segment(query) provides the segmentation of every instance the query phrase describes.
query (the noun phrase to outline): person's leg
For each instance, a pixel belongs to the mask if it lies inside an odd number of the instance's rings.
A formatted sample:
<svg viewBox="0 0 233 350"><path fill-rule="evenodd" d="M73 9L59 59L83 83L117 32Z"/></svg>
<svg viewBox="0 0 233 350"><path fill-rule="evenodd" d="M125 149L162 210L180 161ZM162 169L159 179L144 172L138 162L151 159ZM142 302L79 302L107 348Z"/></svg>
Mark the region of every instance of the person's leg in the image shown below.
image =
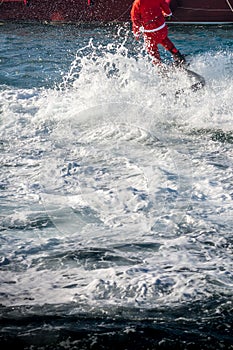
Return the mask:
<svg viewBox="0 0 233 350"><path fill-rule="evenodd" d="M166 37L162 39L160 43L164 48L173 54L177 53L178 51L178 50L172 42L168 37Z"/></svg>
<svg viewBox="0 0 233 350"><path fill-rule="evenodd" d="M159 43L167 50L172 54L174 61L176 65L181 65L185 63L185 58L179 51L168 37L168 31L167 27L166 27L159 31L160 33Z"/></svg>
<svg viewBox="0 0 233 350"><path fill-rule="evenodd" d="M177 66L181 65L185 63L185 59L184 57L179 51L168 37L168 30L166 25L164 28L158 31L150 33L145 33L144 36L145 45L148 52L153 58L153 63L156 64L162 64L160 54L158 48L158 44L160 44L167 50L172 54L174 61Z"/></svg>
<svg viewBox="0 0 233 350"><path fill-rule="evenodd" d="M156 37L157 36L153 33L145 33L144 36L145 46L149 54L149 55L153 57L153 63L155 64L159 64L161 63L161 59L160 54L158 48Z"/></svg>

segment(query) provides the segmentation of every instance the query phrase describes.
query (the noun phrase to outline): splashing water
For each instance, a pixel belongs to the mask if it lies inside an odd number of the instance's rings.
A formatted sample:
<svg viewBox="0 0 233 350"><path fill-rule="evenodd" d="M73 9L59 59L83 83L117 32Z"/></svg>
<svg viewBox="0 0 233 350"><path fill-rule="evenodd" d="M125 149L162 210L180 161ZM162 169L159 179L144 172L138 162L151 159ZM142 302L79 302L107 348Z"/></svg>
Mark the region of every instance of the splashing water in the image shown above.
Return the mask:
<svg viewBox="0 0 233 350"><path fill-rule="evenodd" d="M162 77L142 51L135 55L126 37L119 43L95 43L91 40L78 50L68 72L56 87L24 89L1 85L1 96L1 256L1 303L6 306L19 305L74 304L83 310L122 307L147 310L165 307L176 307L198 301L202 302L215 296L232 296L232 177L232 76L232 53L226 50L213 53L207 50L193 57L190 67L205 77L207 83L204 89L193 93L188 90L177 98L174 92L191 84L184 72L172 73L166 78Z"/></svg>

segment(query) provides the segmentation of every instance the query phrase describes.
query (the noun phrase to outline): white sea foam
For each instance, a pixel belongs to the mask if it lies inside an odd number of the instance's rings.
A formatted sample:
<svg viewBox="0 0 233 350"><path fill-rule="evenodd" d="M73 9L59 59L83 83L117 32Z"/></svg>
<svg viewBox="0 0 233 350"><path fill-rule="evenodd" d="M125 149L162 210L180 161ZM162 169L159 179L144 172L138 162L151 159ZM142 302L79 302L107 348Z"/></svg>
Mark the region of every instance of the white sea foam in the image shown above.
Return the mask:
<svg viewBox="0 0 233 350"><path fill-rule="evenodd" d="M3 272L1 292L9 297L2 300L3 304L76 302L96 305L100 303L143 306L148 307L164 304L184 302L195 299L211 296L213 292L229 293L232 287L232 259L230 253L229 237L232 225L232 149L226 133L231 131L232 99L232 69L229 64L233 56L228 53L209 54L197 56L190 67L206 78L206 88L195 93L188 91L176 99L174 92L179 88L188 86L190 82L185 74L173 75L168 80L156 74L150 62L140 57L136 60L128 55L125 47L119 47L117 53L110 47L100 56L97 49L90 44L91 54L86 56L79 52L61 86L55 89L1 89L1 182L4 193L2 205L2 230L14 230L1 253L16 267ZM215 132L221 129L225 134L225 143L221 143ZM137 244L147 243L149 247L137 249ZM216 63L210 65L210 56ZM32 235L33 221L35 229ZM7 266L7 259L2 265Z"/></svg>

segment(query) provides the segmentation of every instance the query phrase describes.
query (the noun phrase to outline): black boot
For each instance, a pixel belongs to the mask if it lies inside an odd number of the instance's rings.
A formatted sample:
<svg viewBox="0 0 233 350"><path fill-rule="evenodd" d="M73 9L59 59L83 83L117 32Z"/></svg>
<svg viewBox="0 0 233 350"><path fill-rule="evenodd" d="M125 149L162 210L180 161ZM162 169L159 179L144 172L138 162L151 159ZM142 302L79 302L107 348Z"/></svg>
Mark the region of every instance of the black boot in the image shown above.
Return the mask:
<svg viewBox="0 0 233 350"><path fill-rule="evenodd" d="M185 55L182 55L179 51L176 53L172 53L174 61L174 63L176 67L180 67L186 64L186 60L184 56Z"/></svg>

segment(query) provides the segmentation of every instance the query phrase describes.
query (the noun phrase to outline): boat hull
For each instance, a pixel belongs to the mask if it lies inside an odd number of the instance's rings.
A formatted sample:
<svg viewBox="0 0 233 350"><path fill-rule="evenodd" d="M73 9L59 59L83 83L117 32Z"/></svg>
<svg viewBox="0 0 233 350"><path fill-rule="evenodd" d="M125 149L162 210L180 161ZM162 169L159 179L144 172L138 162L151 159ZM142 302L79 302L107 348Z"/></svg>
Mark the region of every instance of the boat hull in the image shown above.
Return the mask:
<svg viewBox="0 0 233 350"><path fill-rule="evenodd" d="M109 1L99 0L29 0L0 0L0 20L5 21L41 21L67 23L118 22L126 22L130 21L130 12L133 0L113 0ZM222 23L233 23L233 0L166 0L170 5L174 14L171 23L205 23L209 24Z"/></svg>

